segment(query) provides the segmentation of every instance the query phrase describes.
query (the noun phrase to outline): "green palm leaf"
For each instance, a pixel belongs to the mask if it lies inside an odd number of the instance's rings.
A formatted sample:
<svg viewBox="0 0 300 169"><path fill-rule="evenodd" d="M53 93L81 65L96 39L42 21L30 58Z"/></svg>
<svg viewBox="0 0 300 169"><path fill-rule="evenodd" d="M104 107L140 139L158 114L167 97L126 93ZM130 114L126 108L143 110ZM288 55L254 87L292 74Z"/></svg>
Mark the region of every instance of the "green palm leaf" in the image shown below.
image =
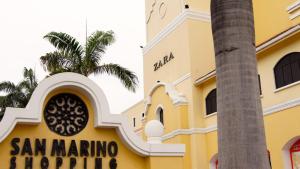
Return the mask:
<svg viewBox="0 0 300 169"><path fill-rule="evenodd" d="M128 69L124 68L117 64L113 64L111 63L109 64L104 64L95 68L94 73L97 74L106 73L109 75L113 75L117 77L127 89L132 91L135 92L138 83L138 79L136 75Z"/></svg>
<svg viewBox="0 0 300 169"><path fill-rule="evenodd" d="M14 83L7 81L3 81L5 82L1 82L0 85L0 91L7 93L8 93L12 92L16 90L16 85L15 87Z"/></svg>
<svg viewBox="0 0 300 169"><path fill-rule="evenodd" d="M46 54L46 55L40 57L41 64L43 65L44 70L46 70L50 72L56 72L58 73L71 71L73 67L73 62L67 58L63 56L63 54L58 51L53 51L55 52L47 53Z"/></svg>
<svg viewBox="0 0 300 169"><path fill-rule="evenodd" d="M85 76L89 76L91 74L106 73L118 77L126 88L134 92L138 82L137 76L132 72L116 64L109 64L101 65L100 62L105 51L107 47L112 44L115 40L113 31L96 31L88 37L86 42L85 49L82 48L79 43L76 39L69 35L65 33L57 32L52 32L48 33L45 37L57 50L53 52L48 53L44 56L40 57L41 64L42 64L45 70L50 72L50 75L63 72L73 72L81 74Z"/></svg>
<svg viewBox="0 0 300 169"><path fill-rule="evenodd" d="M94 68L96 68L101 60L102 54L104 54L107 46L112 44L115 41L114 34L112 31L106 31L108 32L101 31L97 31L88 37L86 46L86 50L84 59L83 63L84 71L85 69L84 74L87 76L92 73L93 73Z"/></svg>
<svg viewBox="0 0 300 169"><path fill-rule="evenodd" d="M80 44L76 39L69 35L65 33L59 32L51 32L44 36L45 40L46 39L56 48L63 52L65 54L69 54L74 55L81 56L83 52L83 50Z"/></svg>

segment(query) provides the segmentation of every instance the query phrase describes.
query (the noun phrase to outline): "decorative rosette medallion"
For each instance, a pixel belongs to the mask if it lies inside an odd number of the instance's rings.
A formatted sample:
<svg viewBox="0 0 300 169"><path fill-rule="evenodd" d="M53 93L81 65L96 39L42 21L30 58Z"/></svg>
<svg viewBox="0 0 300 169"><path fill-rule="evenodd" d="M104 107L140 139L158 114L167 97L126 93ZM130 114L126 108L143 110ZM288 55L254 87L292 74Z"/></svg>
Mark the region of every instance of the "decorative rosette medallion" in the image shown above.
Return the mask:
<svg viewBox="0 0 300 169"><path fill-rule="evenodd" d="M48 102L44 110L44 118L49 129L54 132L62 136L72 136L77 134L85 128L89 119L88 110L84 102L77 96L73 94L66 93L62 93L52 97Z"/></svg>

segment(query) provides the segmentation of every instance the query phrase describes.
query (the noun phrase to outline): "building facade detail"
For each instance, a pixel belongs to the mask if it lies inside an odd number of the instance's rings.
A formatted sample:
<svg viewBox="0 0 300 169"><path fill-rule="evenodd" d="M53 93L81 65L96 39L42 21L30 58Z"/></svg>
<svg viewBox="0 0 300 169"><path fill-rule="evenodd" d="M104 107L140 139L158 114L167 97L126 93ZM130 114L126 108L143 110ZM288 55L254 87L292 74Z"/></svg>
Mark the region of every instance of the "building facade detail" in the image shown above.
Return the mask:
<svg viewBox="0 0 300 169"><path fill-rule="evenodd" d="M161 138L162 142L181 143L188 145L186 151L190 156L184 156L184 169L198 168L205 169L216 169L218 164L217 119L216 104L213 99L208 98L210 92L217 88L216 83L217 79L215 69L214 51L210 21L210 1L182 0L176 7L177 0L172 4L168 4L167 13L163 21L155 15L147 26L147 45L143 48L144 60L144 89L145 93L144 104L138 104L123 113L126 117L140 116L145 112L145 116L140 118L141 123L134 129L142 139L147 140L144 130L147 123L152 120L158 120L156 112L159 105L163 106L164 129ZM253 4L256 34L256 50L259 85L265 125L267 145L272 169L295 169L298 165L292 164L291 149L299 139L300 97L300 65L295 52L299 52L300 36L300 0L286 1L254 0ZM153 67L148 63L155 63L171 51L176 58L157 71L153 71ZM150 0L146 0L146 10L151 12ZM298 148L294 154L297 162L298 156Z"/></svg>

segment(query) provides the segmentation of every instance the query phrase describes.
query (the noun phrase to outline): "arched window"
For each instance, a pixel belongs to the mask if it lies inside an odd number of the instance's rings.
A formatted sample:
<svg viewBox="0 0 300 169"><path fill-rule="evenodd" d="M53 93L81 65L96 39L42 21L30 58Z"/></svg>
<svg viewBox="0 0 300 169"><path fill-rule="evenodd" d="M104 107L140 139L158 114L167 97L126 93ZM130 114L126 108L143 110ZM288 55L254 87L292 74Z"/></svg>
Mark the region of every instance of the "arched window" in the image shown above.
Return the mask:
<svg viewBox="0 0 300 169"><path fill-rule="evenodd" d="M159 120L164 126L164 112L162 107L158 107L156 112L157 120Z"/></svg>
<svg viewBox="0 0 300 169"><path fill-rule="evenodd" d="M295 53L291 53L285 56L278 62L274 68L275 80L276 84L276 88L279 88L290 84L296 82L300 80L300 52L293 52Z"/></svg>
<svg viewBox="0 0 300 169"><path fill-rule="evenodd" d="M292 169L300 169L300 140L299 140L295 143L294 143L290 149L290 156L292 165Z"/></svg>
<svg viewBox="0 0 300 169"><path fill-rule="evenodd" d="M213 113L217 112L217 93L216 89L214 89L207 95L206 100L206 115L209 115Z"/></svg>

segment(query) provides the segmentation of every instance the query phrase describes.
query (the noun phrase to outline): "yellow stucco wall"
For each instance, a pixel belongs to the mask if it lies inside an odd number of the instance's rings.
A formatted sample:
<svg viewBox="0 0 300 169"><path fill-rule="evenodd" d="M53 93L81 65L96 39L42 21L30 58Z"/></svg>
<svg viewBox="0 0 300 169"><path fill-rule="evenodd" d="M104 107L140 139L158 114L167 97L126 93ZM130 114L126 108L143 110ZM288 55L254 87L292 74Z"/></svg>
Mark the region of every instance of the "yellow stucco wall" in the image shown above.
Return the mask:
<svg viewBox="0 0 300 169"><path fill-rule="evenodd" d="M152 39L165 27L182 11L182 0L147 0L145 4L146 6L145 16L146 16L147 39L148 42Z"/></svg>
<svg viewBox="0 0 300 169"><path fill-rule="evenodd" d="M144 74L148 76L144 78L144 90L146 96L155 84L156 85L157 81L172 82L176 80L182 76L190 72L190 63L189 65L190 60L189 56L187 30L189 24L182 24L179 29L177 29L164 39L160 43L160 44L156 46L147 53L144 57ZM156 71L154 71L154 64L159 61L163 59L163 56L170 55L171 51L175 58L173 59Z"/></svg>
<svg viewBox="0 0 300 169"><path fill-rule="evenodd" d="M152 87L156 85L158 81L167 83L171 83L190 72L190 78L175 85L176 90L184 94L188 101L188 105L183 109L178 111L172 103L170 98L165 92L164 86L156 89L151 96L151 105L148 110L149 115L146 120L156 119L155 112L158 105L163 105L166 111L164 120L166 121L164 134L168 135L173 132L182 129L203 129L203 132L195 132L192 134L179 134L165 140L163 142L172 143L185 143L187 152L183 160L185 168L194 169L208 169L211 158L217 154L217 130L207 131L209 127L216 126L217 122L217 113L206 116L205 98L210 91L216 87L216 77L212 78L198 85L195 81L211 72L215 69L214 53L210 22L199 19L188 18L176 27L149 50L144 54L144 71L145 97L147 97ZM285 55L291 52L299 52L300 40L300 32L288 37L269 48L257 53L258 69L261 79L262 94L261 99L263 108L265 109L299 98L300 84L295 84L288 88L280 90L276 90L273 69L277 62ZM277 1L269 0L253 0L256 35L256 42L257 46L262 44L300 23L300 16L290 20L290 17L300 11L300 8L291 13L287 11L288 6L292 5L296 0ZM283 167L282 147L292 138L299 135L300 127L296 120L300 118L299 107L294 107L264 117L265 123L268 148L271 154L271 159L273 168L278 169ZM181 13L188 10L196 12L209 14L210 8L210 0L201 1L197 0L181 0L181 2L175 0L173 6L168 6L168 16L163 20L154 14L152 20L147 26L147 37L149 43L160 32L165 30L166 26L173 21L173 19ZM173 52L175 59L165 65L157 71L153 71L153 64L161 59L170 52ZM151 0L146 0L146 13L152 8L150 5ZM183 118L175 112L188 115ZM183 9L185 4L189 4L189 9Z"/></svg>
<svg viewBox="0 0 300 169"><path fill-rule="evenodd" d="M127 116L128 121L130 125L133 129L134 131L139 133L143 131L140 131L144 129L142 129L143 125L143 118L142 114L144 113L145 107L144 100L141 100L141 101L137 103L123 112L122 113L126 118ZM137 119L135 121L136 125L134 126L133 118Z"/></svg>

